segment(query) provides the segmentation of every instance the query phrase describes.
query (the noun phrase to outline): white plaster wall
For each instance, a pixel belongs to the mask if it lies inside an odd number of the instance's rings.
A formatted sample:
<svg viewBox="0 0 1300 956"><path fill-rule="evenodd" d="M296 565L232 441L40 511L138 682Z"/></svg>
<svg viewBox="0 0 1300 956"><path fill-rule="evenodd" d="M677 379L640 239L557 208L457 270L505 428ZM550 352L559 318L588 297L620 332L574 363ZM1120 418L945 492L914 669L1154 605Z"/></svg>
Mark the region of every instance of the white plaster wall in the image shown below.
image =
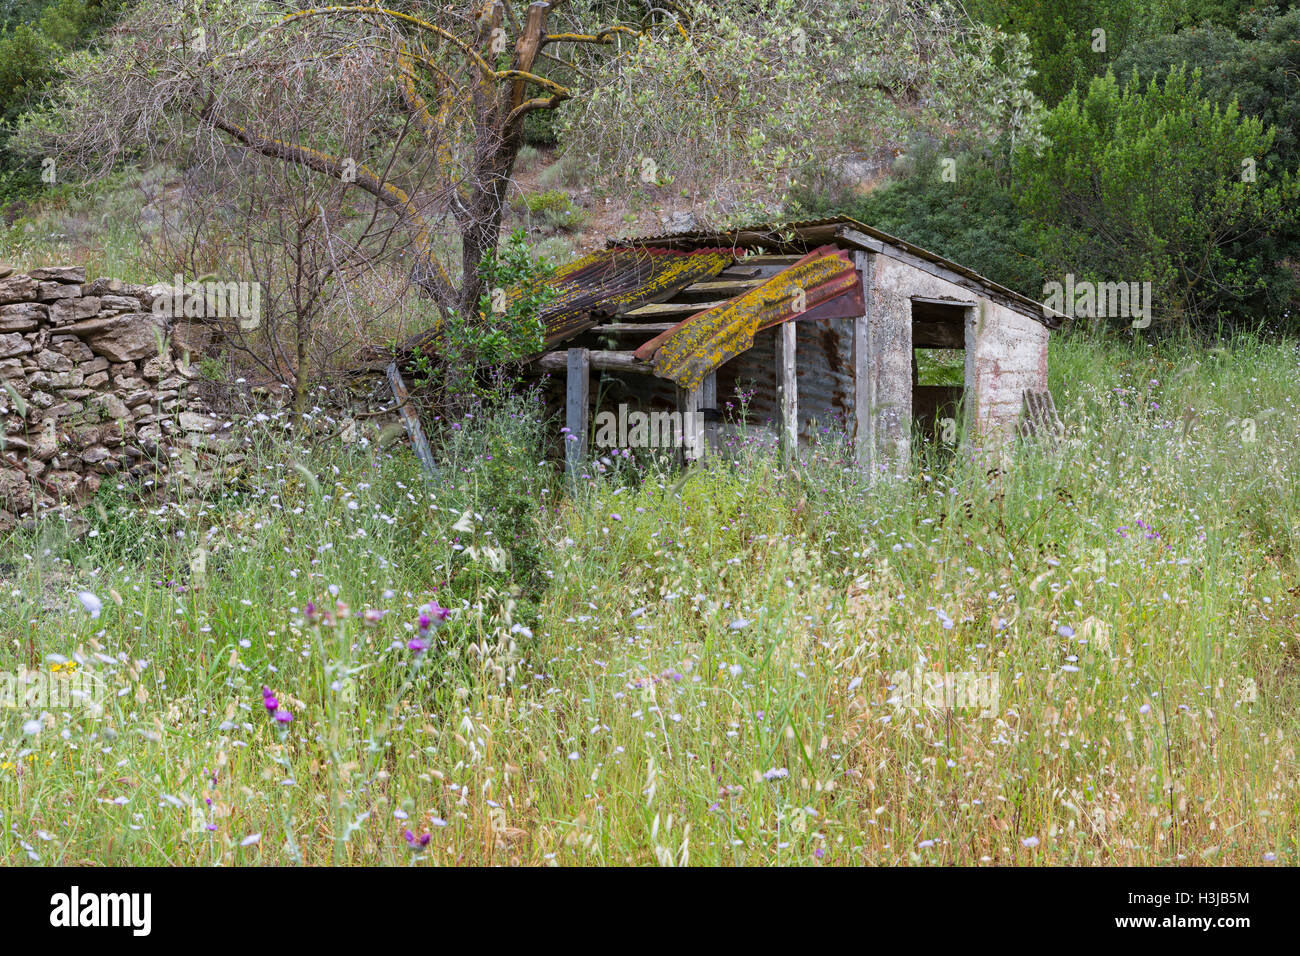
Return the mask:
<svg viewBox="0 0 1300 956"><path fill-rule="evenodd" d="M974 396L970 407L978 432L988 435L1006 435L1014 429L1022 413L1024 390L1046 390L1048 380L1048 329L1041 323L1001 305L981 299L978 309L974 310L967 329L968 369L967 393Z"/></svg>
<svg viewBox="0 0 1300 956"><path fill-rule="evenodd" d="M913 296L976 304L967 314L965 400L976 431L986 436L1004 435L1013 430L1021 415L1023 390L1047 388L1048 330L1043 324L964 288L886 255L875 254L871 309L875 395L875 428L882 455L903 462L910 453L912 328L911 323L911 300Z"/></svg>

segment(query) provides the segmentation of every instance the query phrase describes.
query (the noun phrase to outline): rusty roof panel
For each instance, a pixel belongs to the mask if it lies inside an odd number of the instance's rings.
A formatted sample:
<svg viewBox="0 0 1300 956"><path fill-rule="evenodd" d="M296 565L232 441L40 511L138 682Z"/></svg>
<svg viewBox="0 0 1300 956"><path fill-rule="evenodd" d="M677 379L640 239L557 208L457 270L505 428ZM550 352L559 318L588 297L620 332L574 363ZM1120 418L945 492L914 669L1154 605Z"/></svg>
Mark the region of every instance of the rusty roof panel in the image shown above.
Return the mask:
<svg viewBox="0 0 1300 956"><path fill-rule="evenodd" d="M883 243L889 244L958 274L1015 303L1026 314L1054 329L1061 325L1061 318L1048 314L1043 305L1024 295L1006 287L942 256L867 225L848 216L837 216L823 219L757 224L747 226L625 238L610 240L610 245L625 246L650 243L658 247L689 249L703 244L736 250L757 248L787 253L802 251L836 238L841 230L850 229Z"/></svg>
<svg viewBox="0 0 1300 956"><path fill-rule="evenodd" d="M578 258L558 268L546 281L558 294L537 312L543 327L543 346L549 350L595 326L600 318L619 315L642 305L660 302L692 283L713 277L734 262L734 255L728 250L713 248L678 250L639 246L600 250ZM426 352L437 344L441 325L410 337L402 347L409 352ZM519 285L505 290L507 305L523 295L526 287Z"/></svg>
<svg viewBox="0 0 1300 956"><path fill-rule="evenodd" d="M716 275L735 260L729 251L714 249L686 251L646 247L601 249L559 268L547 281L559 294L540 311L547 346L553 346L594 325L597 317L615 316L642 305L661 301L687 285Z"/></svg>
<svg viewBox="0 0 1300 956"><path fill-rule="evenodd" d="M697 388L706 375L752 346L756 332L787 320L852 289L859 280L849 255L833 246L825 246L812 252L761 285L726 302L698 313L637 349L637 357L647 361L653 359L655 375L675 380L683 389Z"/></svg>
<svg viewBox="0 0 1300 956"><path fill-rule="evenodd" d="M819 321L824 319L855 318L865 314L865 291L859 274L855 283L848 290L822 302L795 318L799 322Z"/></svg>

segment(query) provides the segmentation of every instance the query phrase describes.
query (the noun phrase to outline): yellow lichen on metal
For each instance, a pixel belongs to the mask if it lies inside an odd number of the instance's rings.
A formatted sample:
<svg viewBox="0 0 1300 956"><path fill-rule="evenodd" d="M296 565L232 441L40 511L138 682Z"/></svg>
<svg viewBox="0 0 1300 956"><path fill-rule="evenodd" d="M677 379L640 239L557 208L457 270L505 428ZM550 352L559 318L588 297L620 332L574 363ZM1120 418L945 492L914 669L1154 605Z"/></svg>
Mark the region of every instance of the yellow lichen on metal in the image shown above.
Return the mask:
<svg viewBox="0 0 1300 956"><path fill-rule="evenodd" d="M635 288L622 293L609 296L601 307L603 313L616 314L629 308L652 301L692 282L715 275L732 262L733 258L730 254L718 252L686 255L652 254L652 274L649 279Z"/></svg>
<svg viewBox="0 0 1300 956"><path fill-rule="evenodd" d="M671 379L687 390L697 388L708 374L736 355L752 347L754 335L758 330L806 310L799 305L808 300L810 290L821 289L824 295L849 289L857 279L852 266L838 255L828 254L795 264L760 286L723 304L694 316L662 337L653 359L654 374Z"/></svg>
<svg viewBox="0 0 1300 956"><path fill-rule="evenodd" d="M731 253L720 251L685 253L643 248L616 248L592 252L558 268L546 281L558 294L542 308L540 315L549 334L560 330L574 313L594 313L609 316L667 297L690 283L714 276L735 260ZM504 289L503 303L507 308L527 291L522 285Z"/></svg>

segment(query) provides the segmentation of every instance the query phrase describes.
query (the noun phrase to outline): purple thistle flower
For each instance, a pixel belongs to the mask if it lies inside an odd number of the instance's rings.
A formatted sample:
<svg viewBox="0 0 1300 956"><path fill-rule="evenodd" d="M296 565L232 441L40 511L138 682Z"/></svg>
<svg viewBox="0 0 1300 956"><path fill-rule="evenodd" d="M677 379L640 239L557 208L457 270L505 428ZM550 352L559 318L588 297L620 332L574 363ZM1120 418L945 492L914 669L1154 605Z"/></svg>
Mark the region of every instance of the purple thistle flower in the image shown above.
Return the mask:
<svg viewBox="0 0 1300 956"><path fill-rule="evenodd" d="M408 649L418 654L427 650L429 646L429 642L422 638L412 638L407 645Z"/></svg>
<svg viewBox="0 0 1300 956"><path fill-rule="evenodd" d="M262 689L264 705L269 715L276 721L282 724L287 724L293 720L292 714L288 711L281 708L278 699L270 688L264 685ZM215 774L213 780L215 784Z"/></svg>
<svg viewBox="0 0 1300 956"><path fill-rule="evenodd" d="M417 850L422 849L428 845L431 839L431 834L427 833L421 835L417 837L411 830L407 829L403 832L403 837L412 848Z"/></svg>

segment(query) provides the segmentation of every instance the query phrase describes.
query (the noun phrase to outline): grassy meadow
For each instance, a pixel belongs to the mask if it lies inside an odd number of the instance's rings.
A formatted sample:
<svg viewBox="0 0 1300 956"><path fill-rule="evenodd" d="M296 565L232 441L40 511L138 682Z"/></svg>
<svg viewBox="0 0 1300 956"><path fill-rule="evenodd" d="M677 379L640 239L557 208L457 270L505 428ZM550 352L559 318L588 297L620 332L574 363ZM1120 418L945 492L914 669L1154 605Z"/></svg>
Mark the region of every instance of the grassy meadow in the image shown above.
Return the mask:
<svg viewBox="0 0 1300 956"><path fill-rule="evenodd" d="M0 706L0 862L7 864L1051 864L1297 864L1300 568L1300 356L1294 347L1241 340L1229 348L1112 343L1058 335L1052 345L1052 388L1069 436L1059 449L1019 445L998 462L969 450L945 457L920 451L909 478L874 478L845 467L846 448L831 438L791 468L758 440L686 473L654 461L608 460L572 486L541 451L556 430L527 398L477 411L445 432L442 477L426 481L410 452L366 432L299 445L274 415L238 425L241 447L207 493L186 484L140 490L104 484L82 527L51 518L0 543L1 670L33 667L80 690L61 706ZM972 674L997 690L988 707L899 691L899 671L932 680ZM320 435L343 429L317 412Z"/></svg>

